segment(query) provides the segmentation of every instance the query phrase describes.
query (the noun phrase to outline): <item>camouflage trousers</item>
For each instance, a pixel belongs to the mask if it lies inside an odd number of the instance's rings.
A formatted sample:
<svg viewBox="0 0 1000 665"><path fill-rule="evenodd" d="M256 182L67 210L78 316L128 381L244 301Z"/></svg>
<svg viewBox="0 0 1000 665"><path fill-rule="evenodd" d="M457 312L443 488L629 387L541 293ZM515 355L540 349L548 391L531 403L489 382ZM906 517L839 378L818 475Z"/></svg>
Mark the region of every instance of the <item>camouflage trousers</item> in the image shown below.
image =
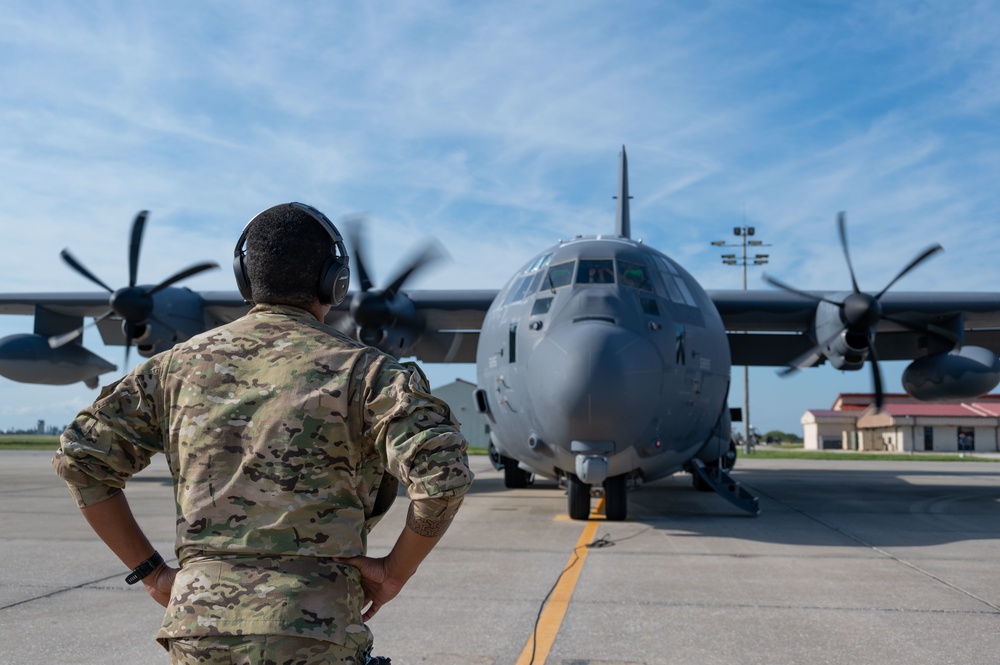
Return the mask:
<svg viewBox="0 0 1000 665"><path fill-rule="evenodd" d="M173 638L168 640L171 665L325 665L329 664L364 665L365 655L344 646L314 639L280 635L253 635L249 636L216 636Z"/></svg>

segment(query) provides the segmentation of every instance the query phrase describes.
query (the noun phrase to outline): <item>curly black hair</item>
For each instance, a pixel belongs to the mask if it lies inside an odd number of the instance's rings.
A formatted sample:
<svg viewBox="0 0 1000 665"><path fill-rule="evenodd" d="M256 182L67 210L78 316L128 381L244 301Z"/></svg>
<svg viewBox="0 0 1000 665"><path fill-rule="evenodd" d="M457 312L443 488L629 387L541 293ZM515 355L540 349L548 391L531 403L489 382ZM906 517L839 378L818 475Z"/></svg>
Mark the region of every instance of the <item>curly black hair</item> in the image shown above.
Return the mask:
<svg viewBox="0 0 1000 665"><path fill-rule="evenodd" d="M321 269L333 250L333 240L325 228L306 212L291 206L277 206L260 214L251 225L246 239L247 271L254 302L259 303L291 305L307 309L323 299L319 291Z"/></svg>

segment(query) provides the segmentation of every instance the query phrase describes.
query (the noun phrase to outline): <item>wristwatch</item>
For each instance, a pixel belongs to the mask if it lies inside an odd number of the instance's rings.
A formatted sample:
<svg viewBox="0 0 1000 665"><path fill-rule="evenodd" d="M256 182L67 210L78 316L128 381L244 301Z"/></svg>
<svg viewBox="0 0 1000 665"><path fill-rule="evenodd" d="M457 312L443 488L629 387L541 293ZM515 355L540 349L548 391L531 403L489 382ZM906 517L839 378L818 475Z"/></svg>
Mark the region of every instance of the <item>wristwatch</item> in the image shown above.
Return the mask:
<svg viewBox="0 0 1000 665"><path fill-rule="evenodd" d="M163 558L158 552L154 551L154 553L146 560L139 564L136 568L132 570L126 578L127 584L132 585L138 582L146 577L155 570L158 566L164 562Z"/></svg>

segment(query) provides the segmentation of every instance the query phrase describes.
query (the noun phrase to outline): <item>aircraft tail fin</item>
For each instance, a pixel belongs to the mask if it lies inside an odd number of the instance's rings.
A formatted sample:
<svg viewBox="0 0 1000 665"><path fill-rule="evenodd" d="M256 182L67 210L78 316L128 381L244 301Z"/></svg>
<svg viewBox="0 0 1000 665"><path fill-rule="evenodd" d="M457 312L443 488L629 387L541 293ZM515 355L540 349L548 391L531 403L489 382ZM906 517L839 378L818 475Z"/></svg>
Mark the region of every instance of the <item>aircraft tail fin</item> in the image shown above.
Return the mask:
<svg viewBox="0 0 1000 665"><path fill-rule="evenodd" d="M629 199L627 161L625 146L623 145L620 155L620 167L619 186L617 198L616 234L620 237L626 238L630 238L630 222Z"/></svg>

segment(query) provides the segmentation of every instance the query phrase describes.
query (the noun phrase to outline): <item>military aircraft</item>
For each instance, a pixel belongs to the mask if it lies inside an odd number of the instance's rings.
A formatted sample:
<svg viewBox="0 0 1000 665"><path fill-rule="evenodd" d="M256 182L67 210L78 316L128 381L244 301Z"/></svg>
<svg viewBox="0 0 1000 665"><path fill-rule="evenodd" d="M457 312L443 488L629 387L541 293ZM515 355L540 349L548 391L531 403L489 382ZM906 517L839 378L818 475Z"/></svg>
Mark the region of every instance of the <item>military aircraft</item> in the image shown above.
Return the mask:
<svg viewBox="0 0 1000 665"><path fill-rule="evenodd" d="M559 479L567 485L569 515L576 520L589 517L592 491L604 491L606 517L616 521L627 517L627 488L687 470L697 490L715 491L749 513L759 513L758 501L728 475L736 460L727 401L732 364L783 367L789 372L827 362L845 371L871 367L877 409L884 399L879 361L910 359L903 377L905 391L921 400L964 399L987 393L1000 382L1000 294L889 292L899 279L941 249L933 245L913 259L879 292L861 291L850 260L844 215L836 220L852 283L849 291L803 291L770 277L777 290L705 291L688 271L660 251L631 238L627 156L621 152L615 233L564 240L533 257L499 290L403 290L408 279L435 259L430 247L406 265L384 288L376 288L368 273L359 225L347 226L358 287L326 320L344 332L399 357L414 357L423 362L476 362L475 404L491 423L491 454L508 487L526 487L534 475ZM212 265L199 263L153 286L135 286L139 235L133 228L129 286L113 291L65 251L63 257L74 269L112 294L0 295L0 313L34 313L35 333L0 339L0 373L14 380L58 384L84 380L89 386L114 367L78 344L84 317L93 317L106 344L135 345L139 354L147 357L199 332L242 315L248 308L236 292L194 292L173 284Z"/></svg>

